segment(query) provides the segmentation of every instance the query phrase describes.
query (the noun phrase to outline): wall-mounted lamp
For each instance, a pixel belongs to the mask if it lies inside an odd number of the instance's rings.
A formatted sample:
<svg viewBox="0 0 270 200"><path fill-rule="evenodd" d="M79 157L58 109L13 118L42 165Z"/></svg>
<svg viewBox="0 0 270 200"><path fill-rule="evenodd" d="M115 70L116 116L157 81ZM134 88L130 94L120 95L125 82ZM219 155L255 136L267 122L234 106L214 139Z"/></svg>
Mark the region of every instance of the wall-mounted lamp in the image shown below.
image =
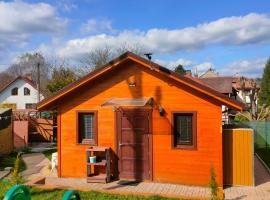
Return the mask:
<svg viewBox="0 0 270 200"><path fill-rule="evenodd" d="M158 109L160 116L164 116L165 112L164 108L160 105L159 104Z"/></svg>
<svg viewBox="0 0 270 200"><path fill-rule="evenodd" d="M129 82L129 87L136 87L136 83L134 82Z"/></svg>

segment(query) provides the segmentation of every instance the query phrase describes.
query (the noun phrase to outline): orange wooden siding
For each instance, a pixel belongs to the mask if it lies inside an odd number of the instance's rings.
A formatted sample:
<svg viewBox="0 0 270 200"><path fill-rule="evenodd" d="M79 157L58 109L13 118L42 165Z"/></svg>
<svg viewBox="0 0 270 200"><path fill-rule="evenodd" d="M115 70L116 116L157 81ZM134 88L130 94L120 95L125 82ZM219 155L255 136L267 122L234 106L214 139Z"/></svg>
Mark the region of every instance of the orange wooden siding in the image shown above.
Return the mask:
<svg viewBox="0 0 270 200"><path fill-rule="evenodd" d="M59 147L60 175L63 177L85 177L86 172L85 159L85 151L89 146L86 145L76 144L76 111L81 110L98 110L98 146L110 146L115 152L115 139L116 135L115 128L115 113L112 107L101 107L100 105L112 97L123 98L153 97L154 101L152 120L153 150L153 179L154 181L201 185L208 185L210 176L210 169L214 164L218 185L223 186L222 167L222 122L221 106L213 99L185 86L171 80L169 78L129 61L114 71L103 75L103 77L94 81L78 91L72 93L64 99L58 101ZM171 142L171 117L171 111L197 111L197 150L188 150L172 149ZM165 116L161 117L158 111L158 105L161 105L165 110ZM136 81L136 87L129 87L129 81Z"/></svg>
<svg viewBox="0 0 270 200"><path fill-rule="evenodd" d="M223 131L223 157L224 185L239 185L254 186L254 163L253 159L254 155L253 148L253 129L227 129Z"/></svg>

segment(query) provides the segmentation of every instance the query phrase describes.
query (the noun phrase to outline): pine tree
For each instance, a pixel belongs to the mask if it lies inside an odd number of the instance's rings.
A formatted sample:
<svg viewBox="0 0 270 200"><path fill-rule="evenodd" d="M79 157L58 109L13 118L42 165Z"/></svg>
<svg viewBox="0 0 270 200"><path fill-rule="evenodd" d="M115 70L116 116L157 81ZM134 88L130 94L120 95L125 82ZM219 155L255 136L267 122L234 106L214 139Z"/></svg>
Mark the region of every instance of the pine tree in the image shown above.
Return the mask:
<svg viewBox="0 0 270 200"><path fill-rule="evenodd" d="M175 69L174 71L178 74L180 75L184 75L186 72L186 71L183 66L184 65L179 64Z"/></svg>
<svg viewBox="0 0 270 200"><path fill-rule="evenodd" d="M259 102L261 105L265 104L266 106L270 106L270 59L269 57L265 66L261 83L261 88L259 96Z"/></svg>

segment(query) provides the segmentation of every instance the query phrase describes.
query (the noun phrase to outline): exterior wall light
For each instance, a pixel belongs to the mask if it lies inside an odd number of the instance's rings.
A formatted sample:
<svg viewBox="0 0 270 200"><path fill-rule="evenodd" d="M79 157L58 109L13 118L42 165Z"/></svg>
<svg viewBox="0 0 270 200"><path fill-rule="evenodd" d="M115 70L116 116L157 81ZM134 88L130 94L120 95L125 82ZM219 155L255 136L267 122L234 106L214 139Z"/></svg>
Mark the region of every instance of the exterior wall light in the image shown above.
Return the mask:
<svg viewBox="0 0 270 200"><path fill-rule="evenodd" d="M130 82L129 85L129 87L136 87L136 83L134 82Z"/></svg>
<svg viewBox="0 0 270 200"><path fill-rule="evenodd" d="M160 116L164 116L165 112L164 108L160 105L159 104L158 109Z"/></svg>

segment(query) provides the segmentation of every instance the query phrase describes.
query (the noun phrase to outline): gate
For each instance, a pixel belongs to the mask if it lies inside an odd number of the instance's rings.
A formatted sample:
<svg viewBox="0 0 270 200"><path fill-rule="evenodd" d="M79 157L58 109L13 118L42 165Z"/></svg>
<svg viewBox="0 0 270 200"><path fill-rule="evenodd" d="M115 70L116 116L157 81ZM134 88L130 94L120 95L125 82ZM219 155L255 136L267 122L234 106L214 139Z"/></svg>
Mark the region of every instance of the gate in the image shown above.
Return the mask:
<svg viewBox="0 0 270 200"><path fill-rule="evenodd" d="M223 179L224 185L237 185L254 186L254 151L253 130L251 129L224 129L223 132Z"/></svg>

